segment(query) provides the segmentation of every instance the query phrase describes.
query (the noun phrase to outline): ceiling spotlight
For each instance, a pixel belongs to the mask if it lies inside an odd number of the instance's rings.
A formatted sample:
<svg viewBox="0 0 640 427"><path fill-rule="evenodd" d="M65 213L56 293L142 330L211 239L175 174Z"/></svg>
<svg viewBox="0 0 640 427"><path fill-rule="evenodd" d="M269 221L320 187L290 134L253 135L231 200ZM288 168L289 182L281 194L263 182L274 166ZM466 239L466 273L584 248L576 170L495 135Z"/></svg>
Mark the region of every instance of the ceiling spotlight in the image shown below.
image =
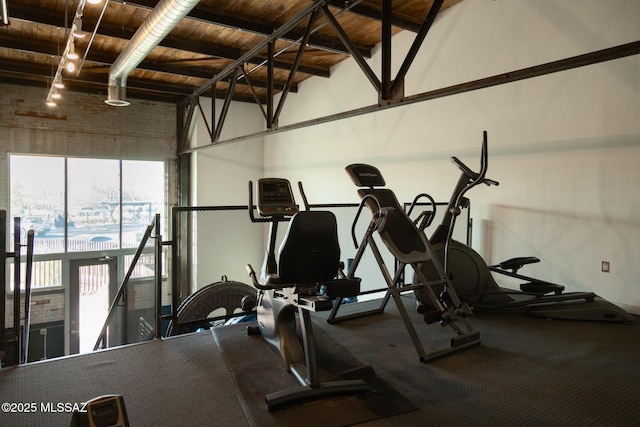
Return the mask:
<svg viewBox="0 0 640 427"><path fill-rule="evenodd" d="M73 29L72 33L74 37L79 38L83 38L85 35L82 29L82 19L79 15L74 19L73 24Z"/></svg>
<svg viewBox="0 0 640 427"><path fill-rule="evenodd" d="M58 42L58 67L54 74L54 57L52 54L51 75L51 84L48 95L46 99L46 104L50 107L55 107L57 99L61 98L62 91L65 87L62 80L64 73L74 73L79 74L82 63L77 64L76 61L80 59L80 55L76 51L75 47L76 39L86 37L86 33L82 27L82 19L86 3L94 5L103 3L103 0L79 0L73 19L69 26L65 25L64 32L64 38L66 42L62 55L60 57L60 39ZM84 47L84 55L86 56L94 39L92 37ZM0 4L4 5L9 0L0 0ZM109 0L104 1L104 8L108 5ZM60 37L60 27L58 27L58 37ZM3 12L2 20L5 17Z"/></svg>
<svg viewBox="0 0 640 427"><path fill-rule="evenodd" d="M65 87L63 82L62 81L62 76L59 74L57 74L54 80L54 86L59 89L63 89Z"/></svg>
<svg viewBox="0 0 640 427"><path fill-rule="evenodd" d="M75 51L75 44L72 39L69 43L68 48L67 58L74 60L79 58L79 56Z"/></svg>

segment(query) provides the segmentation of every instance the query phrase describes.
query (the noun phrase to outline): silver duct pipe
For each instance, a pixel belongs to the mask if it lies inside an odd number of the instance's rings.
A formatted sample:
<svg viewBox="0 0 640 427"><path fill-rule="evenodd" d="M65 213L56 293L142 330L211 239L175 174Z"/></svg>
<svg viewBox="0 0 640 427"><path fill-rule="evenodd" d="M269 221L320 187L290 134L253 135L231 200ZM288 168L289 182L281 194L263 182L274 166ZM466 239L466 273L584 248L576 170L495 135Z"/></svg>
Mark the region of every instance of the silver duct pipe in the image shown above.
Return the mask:
<svg viewBox="0 0 640 427"><path fill-rule="evenodd" d="M0 26L8 26L9 24L9 17L7 4L7 0L0 0L0 13L1 17Z"/></svg>
<svg viewBox="0 0 640 427"><path fill-rule="evenodd" d="M128 76L180 21L198 4L200 0L161 0L134 35L125 48L111 66L108 81L108 97L105 103L114 106L128 106L130 102L126 101L126 81Z"/></svg>

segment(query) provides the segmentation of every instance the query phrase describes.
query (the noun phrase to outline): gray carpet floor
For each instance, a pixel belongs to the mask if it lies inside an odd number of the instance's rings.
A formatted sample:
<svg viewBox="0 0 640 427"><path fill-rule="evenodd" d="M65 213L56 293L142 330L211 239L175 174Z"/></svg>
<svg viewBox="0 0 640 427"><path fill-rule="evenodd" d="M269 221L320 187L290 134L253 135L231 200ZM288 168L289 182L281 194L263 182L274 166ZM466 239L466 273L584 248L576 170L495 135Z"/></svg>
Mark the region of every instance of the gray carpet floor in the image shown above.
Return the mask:
<svg viewBox="0 0 640 427"><path fill-rule="evenodd" d="M394 306L391 302L383 314L332 325L326 323L326 312L313 314L315 326L325 331L363 363L372 366L376 374L397 392L417 406L418 410L365 422L364 426L434 425L463 426L636 426L640 419L640 323L620 324L548 320L517 315L478 313L472 320L481 334L482 344L425 364L421 363ZM35 403L38 409L30 413L0 413L0 426L69 426L71 413L42 411L41 404L83 402L99 395L123 394L131 426L251 426L249 411L243 407L235 385L211 333L207 331L163 340L0 370L0 402ZM421 316L413 313L413 319L425 347L430 351L446 347L452 335L450 329L422 323ZM343 307L344 312L361 308L357 305ZM247 358L262 356L248 353Z"/></svg>

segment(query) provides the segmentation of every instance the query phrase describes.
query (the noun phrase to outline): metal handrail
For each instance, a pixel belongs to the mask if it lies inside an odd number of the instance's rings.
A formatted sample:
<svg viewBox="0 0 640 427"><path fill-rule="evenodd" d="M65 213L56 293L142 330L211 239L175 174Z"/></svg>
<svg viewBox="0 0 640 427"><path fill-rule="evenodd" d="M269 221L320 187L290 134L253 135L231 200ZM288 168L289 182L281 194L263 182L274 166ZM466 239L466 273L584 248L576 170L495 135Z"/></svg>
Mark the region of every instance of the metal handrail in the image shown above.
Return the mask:
<svg viewBox="0 0 640 427"><path fill-rule="evenodd" d="M29 230L27 238L26 274L25 279L25 316L24 329L21 330L20 317L20 274L21 270L20 255L22 246L21 239L20 217L14 217L14 252L6 252L7 234L7 214L5 210L0 210L0 284L2 288L0 295L0 303L4 312L6 301L6 262L8 258L14 258L14 302L13 333L11 339L5 340L6 323L4 313L0 321L0 361L4 359L6 344L13 344L13 366L28 362L28 354L30 319L31 291L31 283L34 243L34 230Z"/></svg>
<svg viewBox="0 0 640 427"><path fill-rule="evenodd" d="M109 311L99 335L94 346L93 351L103 347L100 345L106 341L106 334L108 326L112 319L114 312L119 300L123 297L125 289L140 257L145 248L145 247L153 229L159 224L158 216L157 214L153 222L146 227L145 232L137 249L133 259L125 276L119 285L117 293L110 306Z"/></svg>
<svg viewBox="0 0 640 427"><path fill-rule="evenodd" d="M25 278L25 293L24 312L25 310L22 355L22 363L27 363L28 361L29 340L31 320L31 313L30 309L31 303L31 290L33 265L34 245L35 234L34 230L29 230L27 233L27 242L26 246L27 250L26 255ZM17 254L16 259L19 264L19 254Z"/></svg>

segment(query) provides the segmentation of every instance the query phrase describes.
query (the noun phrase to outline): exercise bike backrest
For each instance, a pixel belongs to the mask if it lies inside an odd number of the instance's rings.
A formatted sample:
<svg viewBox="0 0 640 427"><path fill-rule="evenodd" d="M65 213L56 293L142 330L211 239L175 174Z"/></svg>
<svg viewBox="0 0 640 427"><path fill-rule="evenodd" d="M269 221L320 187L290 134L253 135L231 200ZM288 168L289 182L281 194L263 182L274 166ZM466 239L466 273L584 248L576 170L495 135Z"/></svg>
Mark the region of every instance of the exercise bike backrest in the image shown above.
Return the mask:
<svg viewBox="0 0 640 427"><path fill-rule="evenodd" d="M277 288L284 285L317 283L333 279L338 271L340 263L340 250L338 242L337 224L334 214L328 211L299 211L288 180L279 178L265 178L258 181L258 192L257 209L262 218L256 218L253 212L256 208L253 199L253 185L250 181L250 199L249 208L251 220L255 222L269 222L271 227L267 254L262 274L268 288ZM289 221L288 228L278 252L278 261L275 248L278 222ZM299 182L301 193L305 199L303 190Z"/></svg>
<svg viewBox="0 0 640 427"><path fill-rule="evenodd" d="M423 261L428 258L427 243L425 237L407 215L399 203L393 191L387 188L379 188L386 184L381 172L375 167L367 164L353 164L344 168L355 185L359 187L368 187L358 189L358 194L361 198L360 206L352 226L352 237L357 246L355 235L355 226L363 206L367 206L372 213L380 237L398 261L407 264Z"/></svg>

